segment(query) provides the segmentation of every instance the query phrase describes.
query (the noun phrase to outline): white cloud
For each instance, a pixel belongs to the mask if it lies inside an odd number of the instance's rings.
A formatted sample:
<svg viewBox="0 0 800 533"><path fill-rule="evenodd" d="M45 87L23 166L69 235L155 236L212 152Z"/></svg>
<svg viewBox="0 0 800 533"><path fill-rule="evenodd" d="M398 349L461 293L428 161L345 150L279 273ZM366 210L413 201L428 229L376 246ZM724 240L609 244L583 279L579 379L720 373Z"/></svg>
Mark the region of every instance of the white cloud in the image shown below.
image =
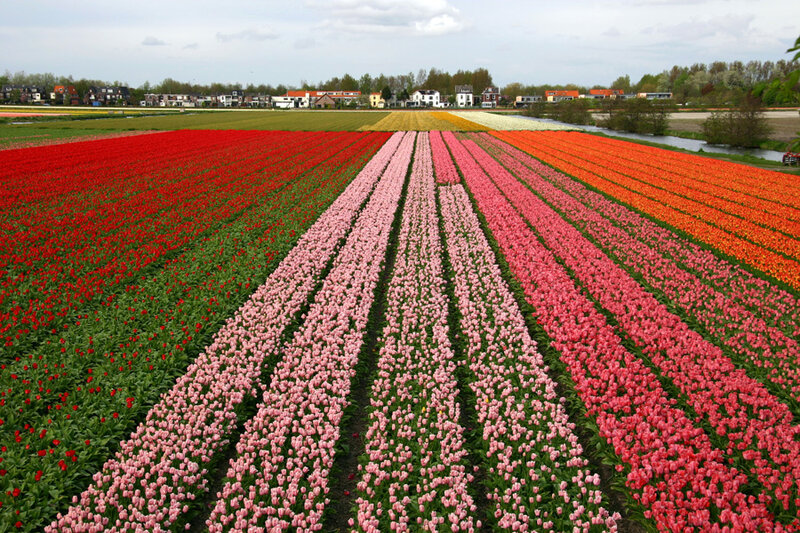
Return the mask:
<svg viewBox="0 0 800 533"><path fill-rule="evenodd" d="M145 46L165 46L167 43L164 41L155 37L151 36L147 36L142 42L141 44Z"/></svg>
<svg viewBox="0 0 800 533"><path fill-rule="evenodd" d="M217 32L216 37L218 41L225 43L237 40L256 41L264 41L278 38L278 34L269 29L260 29L250 28L234 33L225 33Z"/></svg>
<svg viewBox="0 0 800 533"><path fill-rule="evenodd" d="M199 46L198 43L194 42L195 43L191 43L184 46L183 49L190 49L195 50L193 49L198 49Z"/></svg>
<svg viewBox="0 0 800 533"><path fill-rule="evenodd" d="M429 35L440 35L459 31L464 28L464 24L460 21L448 14L442 14L434 17L426 21L415 22L415 27L419 33Z"/></svg>
<svg viewBox="0 0 800 533"><path fill-rule="evenodd" d="M324 19L320 27L334 31L362 34L395 34L399 33L427 35L441 35L460 31L466 27L459 10L449 4L448 0L330 0L326 1L310 0L306 4L312 9L323 14Z"/></svg>

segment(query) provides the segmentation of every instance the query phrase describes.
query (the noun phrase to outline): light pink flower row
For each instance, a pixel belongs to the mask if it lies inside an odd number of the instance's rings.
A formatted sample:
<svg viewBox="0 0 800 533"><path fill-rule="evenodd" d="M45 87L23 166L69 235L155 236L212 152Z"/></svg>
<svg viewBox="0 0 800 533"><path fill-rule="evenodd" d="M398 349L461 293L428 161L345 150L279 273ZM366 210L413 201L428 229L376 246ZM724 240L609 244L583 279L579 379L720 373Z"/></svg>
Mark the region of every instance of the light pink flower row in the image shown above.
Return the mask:
<svg viewBox="0 0 800 533"><path fill-rule="evenodd" d="M433 130L430 134L430 142L435 170L436 178L436 182L440 184L454 184L460 182L460 177L446 146L443 140L441 132Z"/></svg>
<svg viewBox="0 0 800 533"><path fill-rule="evenodd" d="M662 373L672 381L701 420L705 420L724 441L725 451L731 465L739 458L765 490L758 494L759 501L769 507L776 501L782 510L796 516L795 499L800 497L800 428L794 424L791 411L758 382L736 367L721 351L671 313L628 274L471 140L464 144L539 235L544 243L566 266L599 304L611 313L622 329ZM793 516L793 522L800 527L800 518Z"/></svg>
<svg viewBox="0 0 800 533"><path fill-rule="evenodd" d="M599 476L591 472L571 423L556 391L556 385L547 374L547 367L527 329L523 316L504 280L464 188L459 185L438 188L449 259L454 271L454 282L467 361L472 374L470 385L475 397L478 421L483 431L483 455L487 473L484 483L488 489L487 499L493 503L496 525L505 530L524 531L554 528L560 530L568 524L573 531L607 530L616 532L618 515L612 515L604 508Z"/></svg>
<svg viewBox="0 0 800 533"><path fill-rule="evenodd" d="M328 475L334 459L334 447L339 438L339 427L362 344L369 311L373 303L375 290L383 264L389 236L413 149L415 133L407 133L348 237L294 338L283 350L283 358L278 365L255 416L246 424L244 433L236 447L237 457L231 461L226 480L207 524L211 532L228 531L269 531L291 527L303 530L320 530L323 510L328 501Z"/></svg>
<svg viewBox="0 0 800 533"><path fill-rule="evenodd" d="M427 133L420 133L400 228L396 258L387 293L386 325L383 330L376 378L372 386L368 429L365 436L366 465L359 467L361 478L358 484L357 517L350 522L360 531L473 531L482 525L472 517L475 506L466 489L473 476L466 471L463 429L459 422L460 412L454 355L448 336L448 305L443 274L431 150Z"/></svg>
<svg viewBox="0 0 800 533"><path fill-rule="evenodd" d="M317 284L321 273L386 167L395 155L402 135L398 133L389 140L346 189L307 231L267 280L217 334L212 343L188 369L186 373L148 414L147 418L121 446L121 450L93 478L93 484L79 497L73 499L74 506L49 527L49 531L87 531L92 528L156 530L160 528L168 529L188 507L191 501L208 489L207 465L228 439L236 424L236 410L246 396L258 394L259 377L265 364L278 355L281 336Z"/></svg>
<svg viewBox="0 0 800 533"><path fill-rule="evenodd" d="M661 530L682 530L687 527L711 529L712 512L716 514L715 523L752 531L775 530L777 526L765 506L744 492L748 481L745 475L725 465L723 453L713 447L707 435L693 424L664 391L655 375L623 346L621 340L588 298L580 290L552 253L546 249L478 163L452 134L443 134L456 161L514 275L518 278L528 300L533 307L538 322L553 340L552 346L559 351L589 415L595 417L600 436L607 440L622 462L617 468L626 472L626 483L636 500L642 504Z"/></svg>
<svg viewBox="0 0 800 533"><path fill-rule="evenodd" d="M544 179L539 173L544 165L535 164L533 158L489 136L480 139L506 168L528 184L538 194L568 218L569 222L591 236L604 251L613 255L621 263L642 277L645 282L669 298L672 304L681 309L705 328L717 342L726 346L748 363L748 369L755 376L769 380L783 390L777 397L790 402L800 401L800 348L796 340L744 307L732 295L721 292L703 282L701 278L614 224L600 213L591 202L585 204Z"/></svg>

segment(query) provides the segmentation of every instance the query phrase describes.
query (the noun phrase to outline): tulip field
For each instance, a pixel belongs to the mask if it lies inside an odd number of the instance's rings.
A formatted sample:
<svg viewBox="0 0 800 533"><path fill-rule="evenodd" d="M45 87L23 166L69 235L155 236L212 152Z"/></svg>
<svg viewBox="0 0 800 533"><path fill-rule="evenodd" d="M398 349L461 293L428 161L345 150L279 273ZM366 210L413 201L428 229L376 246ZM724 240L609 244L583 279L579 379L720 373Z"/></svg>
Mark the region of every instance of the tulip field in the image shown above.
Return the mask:
<svg viewBox="0 0 800 533"><path fill-rule="evenodd" d="M784 174L570 131L547 131L549 124L482 113L392 113L362 131L178 130L0 151L0 531L232 531L800 531L800 186Z"/></svg>

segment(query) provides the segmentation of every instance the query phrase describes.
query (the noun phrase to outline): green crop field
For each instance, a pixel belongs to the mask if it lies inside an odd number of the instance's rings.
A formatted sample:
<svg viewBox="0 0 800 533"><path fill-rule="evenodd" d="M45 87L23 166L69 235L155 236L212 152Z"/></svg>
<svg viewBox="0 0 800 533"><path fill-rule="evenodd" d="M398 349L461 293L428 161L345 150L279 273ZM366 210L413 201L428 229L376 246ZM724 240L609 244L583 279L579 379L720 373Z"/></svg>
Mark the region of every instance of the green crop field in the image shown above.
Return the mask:
<svg viewBox="0 0 800 533"><path fill-rule="evenodd" d="M108 118L95 118L83 120L68 119L36 122L31 124L14 125L8 124L3 126L3 132L8 128L22 130L92 130L115 131L198 129L276 130L301 131L351 131L376 122L388 114L383 112L301 111L289 111L255 110L223 112L201 111L154 116L136 117L131 116Z"/></svg>

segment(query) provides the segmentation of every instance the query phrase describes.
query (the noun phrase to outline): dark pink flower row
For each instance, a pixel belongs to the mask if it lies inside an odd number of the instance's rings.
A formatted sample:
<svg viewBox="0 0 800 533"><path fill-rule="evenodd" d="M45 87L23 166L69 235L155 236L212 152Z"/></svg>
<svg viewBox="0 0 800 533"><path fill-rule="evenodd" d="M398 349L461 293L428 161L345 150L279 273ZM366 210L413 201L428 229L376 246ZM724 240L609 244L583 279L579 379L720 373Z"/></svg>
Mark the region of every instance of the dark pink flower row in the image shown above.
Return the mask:
<svg viewBox="0 0 800 533"><path fill-rule="evenodd" d="M617 468L626 472L626 483L635 498L647 509L646 516L654 519L661 530L681 530L688 527L709 529L725 525L753 531L777 529L777 525L764 505L744 492L748 480L744 474L725 465L723 453L713 447L707 435L693 424L668 396L653 373L642 362L623 347L621 340L551 252L547 250L474 158L452 134L444 134L455 160L504 255L533 307L538 322L553 340L552 346L559 351L589 415L595 418L601 437L607 440L622 462Z"/></svg>
<svg viewBox="0 0 800 533"><path fill-rule="evenodd" d="M435 170L436 178L436 182L440 184L454 184L460 182L460 177L442 137L442 133L438 131L432 131L430 134L430 142Z"/></svg>
<svg viewBox="0 0 800 533"><path fill-rule="evenodd" d="M322 286L292 341L281 350L283 356L274 373L256 414L245 426L245 431L236 447L237 457L231 460L225 483L207 523L211 532L285 529L291 527L303 530L320 529L323 510L328 501L328 475L334 459L334 447L339 438L339 428L363 340L369 312L384 259L390 231L413 150L415 133L407 133L364 209L357 219Z"/></svg>
<svg viewBox="0 0 800 533"><path fill-rule="evenodd" d="M339 241L351 226L360 208L396 151L402 135L398 133L393 136L370 161L347 188L307 231L267 280L216 335L212 343L188 369L186 373L148 414L147 418L121 446L121 450L94 476L92 485L78 498L65 516L61 516L47 529L51 531L89 531L92 527L153 530L160 528L168 529L195 498L207 490L208 478L207 466L219 449L226 444L236 423L236 410L246 396L259 393L258 379L265 364L279 354L281 335L311 293Z"/></svg>
<svg viewBox="0 0 800 533"><path fill-rule="evenodd" d="M458 400L457 366L448 335L448 307L442 263L431 149L427 133L419 133L399 234L396 258L387 291L386 324L382 332L377 374L371 390L369 424L365 437L365 464L359 466L361 478L358 484L357 517L350 523L360 531L473 531L482 525L473 518L475 507L467 488L473 477L467 470L464 429L459 422L461 411Z"/></svg>
<svg viewBox="0 0 800 533"><path fill-rule="evenodd" d="M534 165L531 157L491 137L479 137L502 164L568 218L569 222L593 237L606 253L611 253L618 261L641 276L649 285L669 298L672 304L683 310L714 336L717 342L725 345L748 362L755 375L769 380L783 389L784 393L778 396L789 401L800 401L800 367L796 364L800 357L800 348L795 340L776 327L770 325L743 306L732 296L705 284L701 278L614 224L606 218L590 203L585 204L544 179L539 173L543 164Z"/></svg>
<svg viewBox="0 0 800 533"><path fill-rule="evenodd" d="M775 326L789 336L800 336L800 302L797 298L767 281L753 275L739 266L719 258L710 252L624 206L588 189L579 182L543 164L529 155L489 136L484 136L489 140L531 168L540 175L593 209L636 238L677 263L683 268L696 274L706 284L724 294L736 304L740 305L771 326Z"/></svg>
<svg viewBox="0 0 800 533"><path fill-rule="evenodd" d="M718 435L726 439L725 452L732 464L740 457L765 490L758 494L759 501L769 507L776 501L783 512L790 512L794 522L800 527L800 520L795 515L795 499L800 497L800 428L793 423L791 411L760 383L735 366L721 351L671 313L627 273L534 194L487 153L470 140L464 144L538 234L544 243L566 266L599 304L611 313L621 328L647 356L663 375L671 379L701 420L705 420Z"/></svg>
<svg viewBox="0 0 800 533"><path fill-rule="evenodd" d="M455 293L460 314L461 331L465 340L467 362L472 374L470 385L476 399L477 419L482 428L483 443L482 456L487 472L484 483L488 491L487 498L493 505L496 525L505 530L522 531L548 529L582 531L616 531L617 514L612 515L605 509L598 475L591 472L581 446L556 390L556 383L547 376L547 368L534 340L529 335L523 316L502 276L493 253L463 187L440 187L439 192L449 260L454 272Z"/></svg>

